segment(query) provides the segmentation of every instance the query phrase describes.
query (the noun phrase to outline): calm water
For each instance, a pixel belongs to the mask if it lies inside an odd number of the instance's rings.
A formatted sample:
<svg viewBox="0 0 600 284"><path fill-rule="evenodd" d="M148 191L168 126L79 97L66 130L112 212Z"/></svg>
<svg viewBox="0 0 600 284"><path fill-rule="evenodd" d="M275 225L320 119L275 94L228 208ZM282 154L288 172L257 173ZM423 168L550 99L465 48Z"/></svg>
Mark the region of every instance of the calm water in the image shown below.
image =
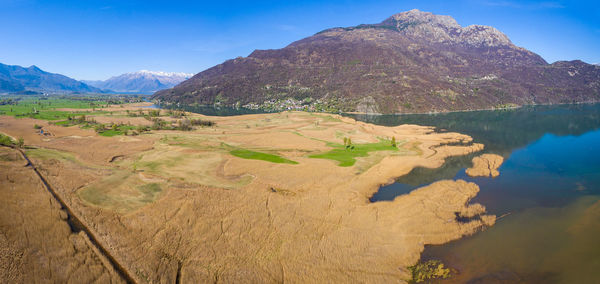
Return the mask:
<svg viewBox="0 0 600 284"><path fill-rule="evenodd" d="M383 125L396 125L406 123L436 126L440 131L455 131L471 135L475 141L486 144L484 152L500 154L506 158L500 169L500 176L496 178L470 178L465 175L465 168L470 166L472 156L449 158L445 165L438 169L417 168L391 185L383 187L370 199L374 202L388 200L422 186L441 179L462 179L477 183L482 191L473 201L484 204L490 213L502 216L494 227L469 237L440 246L428 246L423 254L423 259L439 259L459 271L458 275L447 282L492 283L600 283L600 129L600 104L527 107L513 110L468 112L431 115L375 116L353 115L356 119Z"/></svg>
<svg viewBox="0 0 600 284"><path fill-rule="evenodd" d="M200 105L196 106L190 105L171 105L173 104L166 105L162 105L153 105L148 107L153 108L158 108L169 109L184 110L190 112L197 113L210 116L231 116L248 114L252 114L267 113L262 110L256 110L244 108L222 107L208 106Z"/></svg>

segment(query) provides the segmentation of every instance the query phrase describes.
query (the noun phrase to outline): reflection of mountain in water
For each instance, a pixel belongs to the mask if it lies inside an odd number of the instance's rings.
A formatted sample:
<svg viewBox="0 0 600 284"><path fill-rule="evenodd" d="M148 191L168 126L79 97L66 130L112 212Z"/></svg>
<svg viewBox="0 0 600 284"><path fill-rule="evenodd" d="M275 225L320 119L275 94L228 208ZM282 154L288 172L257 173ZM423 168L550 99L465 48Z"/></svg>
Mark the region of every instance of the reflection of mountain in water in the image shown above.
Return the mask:
<svg viewBox="0 0 600 284"><path fill-rule="evenodd" d="M471 135L475 141L486 145L484 152L500 154L506 158L515 150L526 146L540 139L546 134L553 134L559 136L573 135L577 136L596 129L600 128L600 104L586 105L534 106L508 110L447 113L442 114L388 115L379 116L359 115L351 115L354 119L376 124L390 126L402 124L414 124L435 126L440 130L453 131ZM471 167L471 158L482 153L476 153L471 155L448 158L443 166L435 169L415 168L410 174L400 177L395 184L389 185L381 188L379 193L373 196L373 200L389 200L397 195L417 187L443 179L452 179L464 168Z"/></svg>
<svg viewBox="0 0 600 284"><path fill-rule="evenodd" d="M265 111L244 108L222 107L211 106L201 105L189 105L181 104L183 105L173 104L160 104L159 107L165 109L169 109L182 110L194 113L197 113L209 116L234 116L239 115L252 114L265 113Z"/></svg>
<svg viewBox="0 0 600 284"><path fill-rule="evenodd" d="M473 137L475 142L483 143L486 147L485 151L502 155L506 157L514 150L525 146L539 139L545 134L550 133L558 136L573 135L579 135L600 128L600 104L582 104L578 105L538 106L531 106L507 110L460 112L436 114L390 115L347 115L359 120L380 125L391 126L403 124L413 124L434 126L441 130L447 130L467 134Z"/></svg>

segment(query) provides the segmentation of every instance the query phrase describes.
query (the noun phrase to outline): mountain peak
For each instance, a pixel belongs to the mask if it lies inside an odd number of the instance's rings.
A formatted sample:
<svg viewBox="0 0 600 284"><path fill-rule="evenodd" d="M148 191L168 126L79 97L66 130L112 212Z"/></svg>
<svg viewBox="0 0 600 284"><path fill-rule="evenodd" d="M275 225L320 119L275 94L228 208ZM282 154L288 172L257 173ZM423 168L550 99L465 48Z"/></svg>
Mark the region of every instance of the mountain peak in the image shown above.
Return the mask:
<svg viewBox="0 0 600 284"><path fill-rule="evenodd" d="M30 66L26 69L37 71L42 71L40 68L35 65L32 65Z"/></svg>
<svg viewBox="0 0 600 284"><path fill-rule="evenodd" d="M380 25L393 27L397 30L411 36L419 39L441 43L460 44L479 47L484 46L492 47L497 46L514 46L506 35L493 27L480 25L472 25L465 27L460 26L453 17L445 15L437 15L429 12L425 12L415 9L408 11L399 13L394 15L383 21Z"/></svg>
<svg viewBox="0 0 600 284"><path fill-rule="evenodd" d="M0 63L0 93L6 93L27 91L53 93L81 93L100 92L102 91L76 80L60 74L50 73L45 71L34 65L28 67L24 67L16 65L7 65Z"/></svg>
<svg viewBox="0 0 600 284"><path fill-rule="evenodd" d="M390 17L381 23L395 26L400 29L406 28L410 26L415 26L423 24L442 26L448 28L460 29L461 27L456 21L455 19L450 16L442 15L436 15L432 13L428 12L424 12L417 9L414 9L409 11L398 13Z"/></svg>
<svg viewBox="0 0 600 284"><path fill-rule="evenodd" d="M104 81L87 81L87 83L99 88L111 90L117 92L153 93L159 90L170 88L192 77L194 74L179 72L167 72L157 71L141 70L139 71L127 73L112 77Z"/></svg>

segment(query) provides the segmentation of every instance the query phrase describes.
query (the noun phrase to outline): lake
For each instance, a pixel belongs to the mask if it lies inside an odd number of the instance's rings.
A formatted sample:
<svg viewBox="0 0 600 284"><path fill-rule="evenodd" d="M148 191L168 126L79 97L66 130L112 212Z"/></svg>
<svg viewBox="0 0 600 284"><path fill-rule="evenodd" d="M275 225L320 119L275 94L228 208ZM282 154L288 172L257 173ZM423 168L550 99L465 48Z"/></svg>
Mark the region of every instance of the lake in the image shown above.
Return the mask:
<svg viewBox="0 0 600 284"><path fill-rule="evenodd" d="M166 104L153 104L148 108L157 108L178 110L182 110L190 112L195 113L201 114L209 116L230 116L250 114L268 113L263 110L258 110L245 108L223 107L204 105L188 105Z"/></svg>
<svg viewBox="0 0 600 284"><path fill-rule="evenodd" d="M399 195L441 179L461 179L474 182L480 186L481 191L473 201L485 205L489 213L496 214L499 218L495 226L474 235L440 246L426 246L421 260L437 259L458 271L453 278L443 282L474 283L600 283L600 189L600 104L580 105L538 106L506 110L463 112L429 115L386 115L380 116L350 115L358 120L389 126L408 123L435 126L440 131L454 131L470 135L478 142L485 143L485 151L473 155L451 158L439 169L416 168L409 174L398 179L394 184L383 187L371 198L372 202L392 199ZM496 153L506 158L504 164L499 168L500 176L493 178L469 178L464 169L471 166L471 158L482 153Z"/></svg>

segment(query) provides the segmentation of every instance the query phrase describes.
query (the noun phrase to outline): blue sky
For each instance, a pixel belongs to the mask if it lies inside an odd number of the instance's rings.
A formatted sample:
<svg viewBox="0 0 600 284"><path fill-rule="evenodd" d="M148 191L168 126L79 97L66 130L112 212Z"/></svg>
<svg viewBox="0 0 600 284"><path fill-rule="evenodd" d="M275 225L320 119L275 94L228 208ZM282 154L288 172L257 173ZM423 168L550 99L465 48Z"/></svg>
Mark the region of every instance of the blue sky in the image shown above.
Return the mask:
<svg viewBox="0 0 600 284"><path fill-rule="evenodd" d="M508 35L515 44L536 52L549 61L580 59L589 63L600 63L600 4L594 1L523 1L481 0L447 1L388 1L384 0L366 1L225 1L101 1L93 0L71 1L0 0L0 63L27 66L36 65L47 71L64 74L77 79L105 79L111 76L143 69L161 71L196 73L231 58L248 55L255 49L276 49L330 27L357 25L363 23L377 23L394 14L414 8L439 14L451 15L462 25L478 24L494 26Z"/></svg>

